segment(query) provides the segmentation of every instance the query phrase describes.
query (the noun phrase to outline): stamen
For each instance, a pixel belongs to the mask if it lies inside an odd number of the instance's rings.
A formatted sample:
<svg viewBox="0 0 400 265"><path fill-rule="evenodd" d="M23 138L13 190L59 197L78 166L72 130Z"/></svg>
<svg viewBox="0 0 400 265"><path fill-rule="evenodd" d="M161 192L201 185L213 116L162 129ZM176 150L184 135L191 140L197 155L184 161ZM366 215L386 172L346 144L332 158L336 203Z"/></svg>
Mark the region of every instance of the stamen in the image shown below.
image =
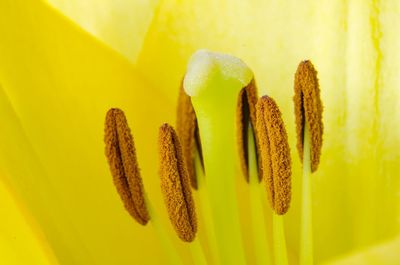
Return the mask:
<svg viewBox="0 0 400 265"><path fill-rule="evenodd" d="M277 214L281 215L286 213L290 205L291 197L291 165L290 150L287 138L287 135L281 115L277 105L273 99L267 96L264 96L258 100L256 108L257 108L257 132L260 143L260 148L263 171L263 175L266 181L269 196L268 196L272 207Z"/></svg>
<svg viewBox="0 0 400 265"><path fill-rule="evenodd" d="M311 138L311 171L313 172L317 170L319 164L322 145L323 126L322 119L323 106L320 97L320 90L316 71L311 61L306 60L300 63L297 69L295 76L294 88L295 92L294 98L296 122L297 138L297 148L302 162L303 160L303 153L304 143L303 143L305 127L305 123L307 122Z"/></svg>
<svg viewBox="0 0 400 265"><path fill-rule="evenodd" d="M194 240L197 229L197 223L194 204L192 197L187 170L183 161L182 151L179 140L173 128L169 124L165 124L160 127L159 134L160 173L161 181L161 186L170 220L174 228L178 235L183 241L190 242Z"/></svg>
<svg viewBox="0 0 400 265"><path fill-rule="evenodd" d="M313 246L312 215L312 188L310 176L312 172L316 171L319 164L322 144L323 125L322 120L322 113L323 109L320 94L317 73L310 61L302 61L299 65L295 75L295 80L294 87L295 93L294 98L297 134L297 148L303 164L302 193L302 206L300 228L300 250L299 256L300 260L299 264L313 264Z"/></svg>
<svg viewBox="0 0 400 265"><path fill-rule="evenodd" d="M191 185L194 189L197 189L197 178L194 164L195 154L197 149L200 155L200 160L203 168L203 165L200 140L198 131L198 127L197 122L196 115L192 105L190 97L185 92L182 83L179 92L177 114L177 120L176 125L177 131L181 144L182 148L182 152L186 166L188 172Z"/></svg>
<svg viewBox="0 0 400 265"><path fill-rule="evenodd" d="M106 147L105 153L107 158L111 173L113 177L113 181L126 209L133 218L139 223L144 225L149 221L150 217L145 203L144 194L144 190L136 157L134 142L125 116L122 110L114 108L107 112L105 124L105 135L104 140Z"/></svg>
<svg viewBox="0 0 400 265"><path fill-rule="evenodd" d="M258 96L257 95L257 89L254 78L247 86L240 91L238 99L237 110L237 134L238 146L240 162L243 174L245 177L247 182L249 182L249 170L248 137L248 128L249 122L254 131L256 127L256 105ZM262 178L261 165L262 164L258 163L258 176L260 182ZM256 147L257 147L258 143L257 134L255 134L255 143ZM256 155L257 161L259 157L257 148L253 149L256 150Z"/></svg>

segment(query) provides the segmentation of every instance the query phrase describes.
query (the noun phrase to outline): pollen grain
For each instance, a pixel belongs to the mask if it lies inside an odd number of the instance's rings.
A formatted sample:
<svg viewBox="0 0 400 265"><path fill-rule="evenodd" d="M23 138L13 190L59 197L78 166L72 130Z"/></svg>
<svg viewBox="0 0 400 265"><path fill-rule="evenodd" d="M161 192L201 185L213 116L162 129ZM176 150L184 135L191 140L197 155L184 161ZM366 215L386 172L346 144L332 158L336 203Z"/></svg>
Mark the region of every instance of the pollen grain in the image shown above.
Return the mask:
<svg viewBox="0 0 400 265"><path fill-rule="evenodd" d="M105 124L105 134L104 138L105 146L105 153L113 179L114 184L126 209L133 218L140 224L145 225L150 219L148 211L146 207L144 196L144 190L140 173L140 170L137 161L135 147L132 135L123 111L116 108L112 108L107 112Z"/></svg>
<svg viewBox="0 0 400 265"><path fill-rule="evenodd" d="M301 62L298 67L295 75L294 88L295 93L294 98L296 124L297 140L297 148L302 162L303 160L303 144L304 130L307 123L310 133L311 141L311 171L314 172L317 170L319 164L323 139L323 127L322 116L323 108L320 96L319 81L318 83L317 72L311 62L307 60Z"/></svg>
<svg viewBox="0 0 400 265"><path fill-rule="evenodd" d="M268 96L264 96L259 99L256 106L257 112L257 132L259 140L259 145L261 156L261 160L263 172L263 177L266 183L268 194L268 198L274 211L280 215L285 214L289 209L291 198L291 165L290 150L286 130L278 107L274 100Z"/></svg>
<svg viewBox="0 0 400 265"><path fill-rule="evenodd" d="M257 95L257 89L256 84L254 78L249 84L240 91L238 98L237 109L236 113L237 117L237 142L239 154L240 163L243 175L244 175L247 182L249 182L249 175L248 146L248 128L249 122L252 127L254 133L256 148L256 156L259 160L258 139L256 132L256 105L258 96ZM258 163L259 167L259 182L262 178L261 167L261 163Z"/></svg>
<svg viewBox="0 0 400 265"><path fill-rule="evenodd" d="M189 177L183 159L182 151L179 140L172 126L165 124L160 127L159 134L159 148L160 168L161 188L169 217L170 220L179 238L186 242L190 242L194 240L197 230L197 222L194 203L191 191Z"/></svg>
<svg viewBox="0 0 400 265"><path fill-rule="evenodd" d="M176 123L177 133L181 144L183 157L185 162L189 177L192 188L197 189L197 179L194 162L195 158L196 150L198 150L200 155L200 159L202 159L201 153L201 149L200 138L198 132L198 128L196 116L194 109L191 102L191 98L185 92L183 88L183 84L182 83L179 92L177 112L177 118Z"/></svg>

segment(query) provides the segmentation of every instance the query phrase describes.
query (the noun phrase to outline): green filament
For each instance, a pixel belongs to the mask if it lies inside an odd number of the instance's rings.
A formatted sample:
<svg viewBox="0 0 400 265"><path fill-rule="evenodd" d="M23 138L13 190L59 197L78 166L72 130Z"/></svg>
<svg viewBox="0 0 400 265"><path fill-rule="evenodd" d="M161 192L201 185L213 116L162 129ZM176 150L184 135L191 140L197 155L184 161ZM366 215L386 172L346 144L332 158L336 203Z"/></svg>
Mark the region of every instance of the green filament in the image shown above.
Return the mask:
<svg viewBox="0 0 400 265"><path fill-rule="evenodd" d="M191 242L189 244L192 255L192 257L194 264L195 265L206 265L208 264L205 257L203 250L198 239L196 238Z"/></svg>
<svg viewBox="0 0 400 265"><path fill-rule="evenodd" d="M158 216L151 203L147 197L146 193L145 196L145 202L149 212L150 217L150 221L159 240L162 248L167 259L168 264L173 265L183 265L183 263L181 259L178 254L178 251L174 245L171 239L167 233L165 228L160 222L160 220Z"/></svg>
<svg viewBox="0 0 400 265"><path fill-rule="evenodd" d="M304 139L303 143L304 148L303 157L303 168L302 191L302 202L301 221L300 244L300 265L313 265L313 243L312 220L312 201L311 178L310 180L311 172L310 149L311 149L309 128L308 128L307 123L304 127Z"/></svg>
<svg viewBox="0 0 400 265"><path fill-rule="evenodd" d="M284 216L273 213L273 238L274 256L275 264L278 265L288 265L287 251L286 247L286 243L284 229L283 217Z"/></svg>
<svg viewBox="0 0 400 265"><path fill-rule="evenodd" d="M254 241L254 251L256 259L256 264L261 265L266 265L271 264L271 259L268 245L267 240L267 233L265 225L265 215L263 207L262 196L262 187L259 182L258 177L258 170L256 152L253 130L249 125L248 134L248 150L249 176L250 198L250 205L253 235Z"/></svg>

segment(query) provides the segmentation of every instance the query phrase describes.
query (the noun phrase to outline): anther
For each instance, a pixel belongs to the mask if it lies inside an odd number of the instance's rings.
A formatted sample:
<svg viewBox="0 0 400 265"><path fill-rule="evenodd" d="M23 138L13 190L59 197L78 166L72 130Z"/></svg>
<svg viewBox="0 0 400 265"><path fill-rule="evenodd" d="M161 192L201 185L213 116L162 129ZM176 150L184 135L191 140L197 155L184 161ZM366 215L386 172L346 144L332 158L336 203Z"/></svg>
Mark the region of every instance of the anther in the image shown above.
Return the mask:
<svg viewBox="0 0 400 265"><path fill-rule="evenodd" d="M188 172L191 185L194 189L197 189L197 179L194 162L195 158L196 151L198 150L201 162L203 166L201 147L200 139L198 131L198 126L195 112L192 105L190 97L185 92L183 88L183 84L182 83L179 92L177 114L177 119L176 123L177 133L179 137L181 144L182 148L182 152L186 166Z"/></svg>
<svg viewBox="0 0 400 265"><path fill-rule="evenodd" d="M245 88L240 91L238 99L237 110L237 140L240 161L242 172L245 177L247 182L249 182L249 173L248 168L249 164L248 157L248 128L249 122L253 130L255 139L256 151L256 155L257 159L259 158L257 144L258 143L257 134L255 134L256 126L256 105L258 96L257 95L257 89L254 78ZM260 162L259 165L259 181L261 181L262 175Z"/></svg>
<svg viewBox="0 0 400 265"><path fill-rule="evenodd" d="M188 174L183 159L182 152L179 140L173 128L169 124L165 124L160 127L159 134L159 149L161 188L169 217L170 220L177 234L183 241L190 242L194 240L197 229L197 223L194 203L191 192Z"/></svg>
<svg viewBox="0 0 400 265"><path fill-rule="evenodd" d="M311 141L311 171L313 172L317 170L319 164L322 145L323 126L322 119L323 106L320 97L320 90L316 71L313 65L310 61L304 61L299 64L295 75L294 88L295 93L294 98L296 124L297 138L297 148L302 162L303 160L303 144L305 126L308 126L310 133Z"/></svg>
<svg viewBox="0 0 400 265"><path fill-rule="evenodd" d="M277 214L281 215L286 213L290 205L291 197L291 165L290 150L288 142L286 130L278 107L273 99L267 96L264 96L259 99L256 106L257 115L257 131L261 158L263 177L266 182L268 194L268 198L272 207Z"/></svg>
<svg viewBox="0 0 400 265"><path fill-rule="evenodd" d="M114 184L126 209L133 218L139 223L144 225L149 221L150 217L145 204L144 194L144 190L136 157L136 153L133 139L124 114L122 110L114 108L107 112L105 124L105 135L104 140L106 148L105 149L105 153L113 179Z"/></svg>

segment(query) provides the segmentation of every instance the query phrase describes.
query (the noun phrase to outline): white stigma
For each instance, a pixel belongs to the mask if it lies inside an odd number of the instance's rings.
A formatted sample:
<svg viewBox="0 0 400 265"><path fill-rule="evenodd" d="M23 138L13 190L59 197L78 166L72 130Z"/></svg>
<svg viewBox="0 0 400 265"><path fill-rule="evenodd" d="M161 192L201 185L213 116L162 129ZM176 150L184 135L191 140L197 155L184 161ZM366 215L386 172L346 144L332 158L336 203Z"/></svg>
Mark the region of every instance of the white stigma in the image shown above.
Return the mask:
<svg viewBox="0 0 400 265"><path fill-rule="evenodd" d="M230 55L208 51L203 49L195 52L190 59L184 79L184 87L185 91L188 95L193 97L214 88L219 84L231 84L232 88L236 88L240 89L249 84L253 77L253 74L251 70L243 61L236 57Z"/></svg>

